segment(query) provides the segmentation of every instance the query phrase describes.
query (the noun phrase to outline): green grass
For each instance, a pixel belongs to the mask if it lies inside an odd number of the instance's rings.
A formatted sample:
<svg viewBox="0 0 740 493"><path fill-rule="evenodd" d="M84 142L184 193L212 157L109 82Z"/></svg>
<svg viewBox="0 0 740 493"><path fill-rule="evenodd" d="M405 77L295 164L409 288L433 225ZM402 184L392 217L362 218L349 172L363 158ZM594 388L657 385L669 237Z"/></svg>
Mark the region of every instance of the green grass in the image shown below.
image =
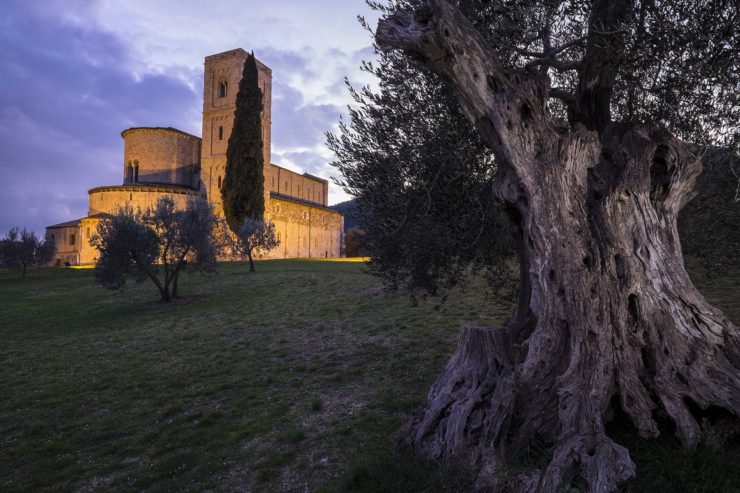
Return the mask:
<svg viewBox="0 0 740 493"><path fill-rule="evenodd" d="M429 387L454 348L461 321L497 324L504 320L510 307L485 299L484 289L474 286L455 291L444 305L429 299L413 307L405 295L384 295L377 280L364 274L360 264L305 261L260 261L257 274L248 274L245 264L225 264L218 275L191 275L181 280L184 299L170 306L158 304L156 290L150 284L130 285L122 292L109 292L93 284L92 271L43 269L31 272L25 281L8 272L0 275L0 491L306 491L438 491L466 484L464 476L394 450L395 433L411 411L422 402ZM672 441L634 442L630 444L641 478L626 487L628 491L740 491L740 451L682 453ZM740 319L738 278L724 278L705 283L705 293L734 320Z"/></svg>

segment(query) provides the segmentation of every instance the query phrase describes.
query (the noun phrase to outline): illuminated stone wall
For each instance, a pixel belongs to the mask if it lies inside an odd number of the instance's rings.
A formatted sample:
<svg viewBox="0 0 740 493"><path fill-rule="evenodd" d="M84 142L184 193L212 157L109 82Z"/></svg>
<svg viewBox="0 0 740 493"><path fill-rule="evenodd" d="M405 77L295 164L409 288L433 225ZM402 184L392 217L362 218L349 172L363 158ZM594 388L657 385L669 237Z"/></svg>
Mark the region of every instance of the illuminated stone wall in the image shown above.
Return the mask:
<svg viewBox="0 0 740 493"><path fill-rule="evenodd" d="M340 257L343 226L343 216L339 213L320 207L301 204L288 200L272 197L270 208L266 213L266 218L274 222L280 245L268 254L265 258L335 258Z"/></svg>
<svg viewBox="0 0 740 493"><path fill-rule="evenodd" d="M297 173L273 164L270 167L270 172L265 181L270 192L291 197L325 206L328 204L328 181L310 175Z"/></svg>
<svg viewBox="0 0 740 493"><path fill-rule="evenodd" d="M166 195L172 198L178 208L184 208L189 198L197 196L197 191L181 188L162 186L163 187L140 185L125 185L121 186L100 187L89 190L89 216L102 213L112 213L122 207L129 205L135 209L140 208L144 210L154 206L159 198Z"/></svg>
<svg viewBox="0 0 740 493"><path fill-rule="evenodd" d="M174 185L198 189L200 178L199 174L200 168L201 139L176 129L164 128L130 128L121 133L124 140L124 175L123 183L153 183Z"/></svg>

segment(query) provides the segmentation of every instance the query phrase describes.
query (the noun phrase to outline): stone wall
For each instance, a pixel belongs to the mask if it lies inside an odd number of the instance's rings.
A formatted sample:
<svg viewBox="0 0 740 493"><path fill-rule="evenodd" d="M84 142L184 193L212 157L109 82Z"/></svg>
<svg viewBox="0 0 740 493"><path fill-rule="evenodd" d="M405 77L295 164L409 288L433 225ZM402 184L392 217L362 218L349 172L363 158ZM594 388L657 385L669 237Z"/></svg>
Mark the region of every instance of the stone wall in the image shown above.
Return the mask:
<svg viewBox="0 0 740 493"><path fill-rule="evenodd" d="M59 227L48 227L46 230L46 239L55 241L55 255L50 264L60 266L66 262L72 265L79 265L80 261L80 249L83 241L80 237L80 230L79 224L74 225Z"/></svg>
<svg viewBox="0 0 740 493"><path fill-rule="evenodd" d="M121 133L124 140L124 183L153 183L168 184L193 188L199 188L199 180L201 145L201 139L176 129L164 128L131 128ZM135 172L138 164L138 174Z"/></svg>
<svg viewBox="0 0 740 493"><path fill-rule="evenodd" d="M100 187L89 190L89 216L102 213L113 213L118 209L127 205L144 210L155 205L158 199L165 195L169 196L175 201L175 205L179 208L184 208L189 198L197 195L197 191L181 188L164 186L160 187L140 185L125 185L121 186Z"/></svg>
<svg viewBox="0 0 740 493"><path fill-rule="evenodd" d="M270 192L292 197L325 206L328 204L328 181L305 174L300 174L273 164L270 167L270 175L265 177L266 185Z"/></svg>
<svg viewBox="0 0 740 493"><path fill-rule="evenodd" d="M336 258L341 256L341 236L343 228L343 215L325 208L297 203L293 201L272 197L270 207L266 212L266 218L274 222L280 245L268 254L265 258Z"/></svg>

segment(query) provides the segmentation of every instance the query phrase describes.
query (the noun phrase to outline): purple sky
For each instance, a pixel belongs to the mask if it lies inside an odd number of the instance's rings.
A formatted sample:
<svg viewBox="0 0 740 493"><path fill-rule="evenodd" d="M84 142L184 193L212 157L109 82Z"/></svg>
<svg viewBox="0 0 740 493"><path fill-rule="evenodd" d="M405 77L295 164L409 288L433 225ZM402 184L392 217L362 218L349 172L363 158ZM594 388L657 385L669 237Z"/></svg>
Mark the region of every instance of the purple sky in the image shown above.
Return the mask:
<svg viewBox="0 0 740 493"><path fill-rule="evenodd" d="M362 0L215 0L211 2L184 0L47 0L43 1L5 0L0 15L0 234L17 225L43 233L44 226L86 216L88 188L122 182L123 141L119 132L131 126L172 126L199 136L201 131L203 57L238 47L254 51L273 71L273 162L300 172L307 171L325 178L337 174L328 164L332 157L324 144L324 131L335 129L339 118L350 101L342 80L346 74L355 85L372 82L358 70L361 59L374 59L369 35L356 21L357 14L366 15L373 26L377 19ZM333 183L330 187L330 204L349 198Z"/></svg>

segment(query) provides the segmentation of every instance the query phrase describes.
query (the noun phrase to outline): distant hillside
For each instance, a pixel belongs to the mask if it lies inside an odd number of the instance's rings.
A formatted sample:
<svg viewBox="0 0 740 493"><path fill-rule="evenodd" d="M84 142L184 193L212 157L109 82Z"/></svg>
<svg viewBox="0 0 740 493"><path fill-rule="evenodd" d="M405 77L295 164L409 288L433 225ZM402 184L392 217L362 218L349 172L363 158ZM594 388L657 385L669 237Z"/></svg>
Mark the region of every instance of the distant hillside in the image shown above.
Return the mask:
<svg viewBox="0 0 740 493"><path fill-rule="evenodd" d="M357 212L357 204L355 199L343 202L330 206L330 208L343 214L344 214L344 228L345 232L354 227L358 227Z"/></svg>
<svg viewBox="0 0 740 493"><path fill-rule="evenodd" d="M740 268L740 209L740 156L733 157L729 149L711 148L704 152L702 158L703 170L697 181L695 189L697 194L680 213L678 223L679 232L684 254L700 258L704 266L715 272L722 272L727 269L734 270Z"/></svg>

